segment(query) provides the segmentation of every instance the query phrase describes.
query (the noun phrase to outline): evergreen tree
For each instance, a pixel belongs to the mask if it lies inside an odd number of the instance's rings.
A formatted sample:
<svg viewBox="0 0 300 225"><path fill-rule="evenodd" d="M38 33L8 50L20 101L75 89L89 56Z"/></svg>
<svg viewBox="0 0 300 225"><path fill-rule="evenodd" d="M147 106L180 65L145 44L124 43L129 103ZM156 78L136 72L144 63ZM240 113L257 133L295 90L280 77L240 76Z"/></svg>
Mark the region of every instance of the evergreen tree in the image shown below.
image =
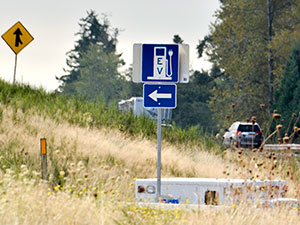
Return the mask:
<svg viewBox="0 0 300 225"><path fill-rule="evenodd" d="M91 44L87 50L87 52L83 53L81 57L78 61L81 66L80 73L80 77L76 80L68 84L65 88L66 95L70 93L84 98L91 101L101 97L103 99L108 103L112 101L116 101L122 98L127 95L128 87L127 89L125 78L118 73L118 68L122 61L120 60L118 55L111 53L107 54L102 46L95 44Z"/></svg>
<svg viewBox="0 0 300 225"><path fill-rule="evenodd" d="M179 35L174 35L173 38L173 42L177 44L181 44L185 41L183 40L182 39Z"/></svg>
<svg viewBox="0 0 300 225"><path fill-rule="evenodd" d="M211 76L206 72L195 71L192 75L189 83L185 84L178 84L177 99L177 108L173 112L173 119L176 123L178 125L182 127L194 126L198 126L207 130L212 131L216 131L214 122L212 118L212 114L208 106L208 102L211 95L210 91L214 85L214 82Z"/></svg>
<svg viewBox="0 0 300 225"><path fill-rule="evenodd" d="M80 79L81 73L83 66L80 62L83 56L87 52L91 45L98 45L102 47L104 53L108 54L112 53L115 54L117 41L118 29L111 28L108 20L106 16L102 17L102 22L100 22L96 13L92 10L89 12L87 12L87 17L80 19L79 25L81 30L75 35L79 35L79 39L75 42L75 46L72 50L67 53L67 58L66 63L69 69L65 69L66 74L57 79L61 81L62 83L59 88L59 91L68 94L73 94L74 90L69 87L71 83Z"/></svg>
<svg viewBox="0 0 300 225"><path fill-rule="evenodd" d="M284 119L285 125L289 125L288 124L293 113L299 114L300 110L300 43L298 42L295 46L286 64L286 68L284 74L280 87L276 94L276 106L279 111Z"/></svg>
<svg viewBox="0 0 300 225"><path fill-rule="evenodd" d="M132 81L133 75L132 76L133 70L134 69L130 66L125 73L125 78L124 82L126 82L126 84L127 90L126 95L122 96L122 100L123 99L134 97L141 97L143 94L143 83L136 83Z"/></svg>
<svg viewBox="0 0 300 225"><path fill-rule="evenodd" d="M123 60L119 57L122 55L116 53L116 48L118 29L112 29L105 15L101 22L94 11L90 11L86 18L82 18L79 23L80 31L76 34L80 37L75 43L75 48L67 53L67 64L70 69L65 71L69 73L59 78L58 78L62 83L58 90L68 96L74 95L83 97L89 100L94 100L100 98L104 99L107 103L124 98L128 97L130 90L129 84L124 77L119 74L118 70L119 66L124 64Z"/></svg>
<svg viewBox="0 0 300 225"><path fill-rule="evenodd" d="M211 41L211 37L210 35L206 35L203 40L199 41L199 45L198 43L197 48L198 57L201 58L203 56L203 52L204 52L207 47L208 49L208 45Z"/></svg>
<svg viewBox="0 0 300 225"><path fill-rule="evenodd" d="M215 131L215 124L212 119L212 114L208 106L208 100L211 95L210 91L214 83L212 77L206 72L194 71L190 79L189 83L185 84L178 84L177 99L177 108L173 112L173 119L177 125L182 126L180 127L197 126L203 128L208 131ZM173 42L179 44L183 44L184 42L182 38L178 35L173 35Z"/></svg>

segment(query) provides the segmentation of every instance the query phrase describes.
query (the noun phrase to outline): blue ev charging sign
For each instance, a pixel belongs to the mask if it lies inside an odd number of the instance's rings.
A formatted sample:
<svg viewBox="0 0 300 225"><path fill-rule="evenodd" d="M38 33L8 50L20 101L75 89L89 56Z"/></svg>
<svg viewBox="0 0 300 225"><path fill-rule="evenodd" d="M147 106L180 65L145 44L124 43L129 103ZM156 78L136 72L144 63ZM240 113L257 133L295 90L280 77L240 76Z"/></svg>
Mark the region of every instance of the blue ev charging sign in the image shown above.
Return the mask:
<svg viewBox="0 0 300 225"><path fill-rule="evenodd" d="M174 83L178 83L179 79L179 46L176 44L142 44L142 82L146 83L149 82L157 82Z"/></svg>
<svg viewBox="0 0 300 225"><path fill-rule="evenodd" d="M176 84L144 84L144 89L143 93L144 97L144 107L163 108L176 108L177 104L176 91L177 87Z"/></svg>

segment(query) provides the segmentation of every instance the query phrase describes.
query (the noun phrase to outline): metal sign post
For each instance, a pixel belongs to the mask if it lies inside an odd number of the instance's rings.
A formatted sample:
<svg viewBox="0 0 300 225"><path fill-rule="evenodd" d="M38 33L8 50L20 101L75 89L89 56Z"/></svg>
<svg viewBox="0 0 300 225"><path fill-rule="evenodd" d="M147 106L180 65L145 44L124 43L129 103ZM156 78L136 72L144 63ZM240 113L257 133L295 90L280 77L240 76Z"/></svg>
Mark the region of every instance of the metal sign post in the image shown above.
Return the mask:
<svg viewBox="0 0 300 225"><path fill-rule="evenodd" d="M189 83L189 46L185 44L134 44L133 49L133 82L140 83L145 83L143 88L144 108L157 108L157 182L156 201L159 202L161 197L161 150L162 128L162 108L167 109L172 109L176 108L177 102L177 88L175 83Z"/></svg>
<svg viewBox="0 0 300 225"><path fill-rule="evenodd" d="M15 60L14 73L13 80L13 84L15 84L16 76L17 62L17 54L15 54Z"/></svg>
<svg viewBox="0 0 300 225"><path fill-rule="evenodd" d="M157 110L158 114L157 119L157 201L158 203L161 195L161 126L162 121L161 108L158 108Z"/></svg>

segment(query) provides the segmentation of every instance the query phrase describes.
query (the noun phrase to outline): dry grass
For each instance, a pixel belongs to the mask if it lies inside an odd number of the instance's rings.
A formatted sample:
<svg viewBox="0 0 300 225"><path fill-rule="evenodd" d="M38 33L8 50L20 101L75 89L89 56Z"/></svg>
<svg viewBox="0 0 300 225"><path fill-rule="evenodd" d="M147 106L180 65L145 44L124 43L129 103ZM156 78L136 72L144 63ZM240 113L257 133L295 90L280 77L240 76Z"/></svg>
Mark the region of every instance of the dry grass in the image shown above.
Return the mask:
<svg viewBox="0 0 300 225"><path fill-rule="evenodd" d="M243 205L236 208L232 207L229 209L223 210L216 212L208 211L204 211L198 214L199 215L193 214L190 222L186 224L202 224L198 221L205 221L205 224L212 225L216 224L233 225L250 224L263 225L286 224L300 224L299 217L294 209L294 211L283 209L272 209L274 210L267 209L255 208L251 206Z"/></svg>
<svg viewBox="0 0 300 225"><path fill-rule="evenodd" d="M220 211L210 210L203 210L192 212L176 210L155 210L137 207L126 203L135 201L134 186L135 177L143 178L156 177L156 143L139 137L135 139L126 137L117 130L97 129L84 128L66 123L57 123L47 117L39 116L32 112L22 113L0 105L2 112L2 119L0 123L0 148L3 154L0 158L0 224L172 224L208 224L298 224L300 219L296 212L283 209L268 210L245 205L228 207ZM262 178L268 178L272 161L261 158L253 160L253 156L244 155L239 158L236 153L228 151L222 156L218 156L202 149L187 149L193 147L177 146L163 143L162 160L163 165L162 169L163 177L216 177L249 178L254 174ZM40 181L40 168L39 139L43 137L47 138L48 150L49 182ZM288 178L288 183L290 187L289 195L293 197L297 196L297 183ZM282 178L280 164L275 172L273 178ZM265 160L265 168L256 166L258 160ZM13 164L5 161L8 157L12 158Z"/></svg>
<svg viewBox="0 0 300 225"><path fill-rule="evenodd" d="M0 223L3 224L109 224L112 218L108 218L111 214L109 209L110 203L101 204L97 205L95 201L92 197L76 198L64 192L59 192L55 194L46 194L50 191L42 185L26 185L15 182L6 190L6 193L1 195L0 206Z"/></svg>
<svg viewBox="0 0 300 225"><path fill-rule="evenodd" d="M19 111L16 116L18 122L14 122L11 110L4 109L1 128L8 127L11 129L3 129L0 135L0 141L5 145L15 139L18 143L18 148L22 148L22 151L27 152L34 155L39 153L39 138L46 137L48 141L48 148L58 154L63 155L75 153L77 155L85 156L90 158L91 162L95 159L99 158L103 159L112 158L117 162L123 164L124 169L131 169L135 171L134 175L138 175L144 177L151 177L156 176L156 143L142 138L137 138L133 140L131 138L127 138L117 130L95 129L84 128L66 123L57 124L53 121L49 119L34 115L25 115ZM178 147L164 143L162 155L163 171L163 175L168 176L174 176L219 177L225 177L222 172L230 165L219 157L206 151L201 151L193 149L187 149L183 146ZM235 177L239 175L232 172Z"/></svg>

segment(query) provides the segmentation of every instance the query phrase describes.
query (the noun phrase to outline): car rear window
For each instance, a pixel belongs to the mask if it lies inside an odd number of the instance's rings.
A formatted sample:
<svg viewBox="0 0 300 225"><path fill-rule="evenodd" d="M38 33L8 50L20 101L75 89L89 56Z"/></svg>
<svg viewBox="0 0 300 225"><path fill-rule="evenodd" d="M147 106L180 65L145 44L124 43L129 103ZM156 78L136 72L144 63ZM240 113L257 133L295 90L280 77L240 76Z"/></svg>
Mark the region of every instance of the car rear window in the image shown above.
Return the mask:
<svg viewBox="0 0 300 225"><path fill-rule="evenodd" d="M251 125L242 125L240 124L238 128L238 131L245 132L252 132L252 131L256 132L260 132L260 129L258 125L253 125L255 126Z"/></svg>

